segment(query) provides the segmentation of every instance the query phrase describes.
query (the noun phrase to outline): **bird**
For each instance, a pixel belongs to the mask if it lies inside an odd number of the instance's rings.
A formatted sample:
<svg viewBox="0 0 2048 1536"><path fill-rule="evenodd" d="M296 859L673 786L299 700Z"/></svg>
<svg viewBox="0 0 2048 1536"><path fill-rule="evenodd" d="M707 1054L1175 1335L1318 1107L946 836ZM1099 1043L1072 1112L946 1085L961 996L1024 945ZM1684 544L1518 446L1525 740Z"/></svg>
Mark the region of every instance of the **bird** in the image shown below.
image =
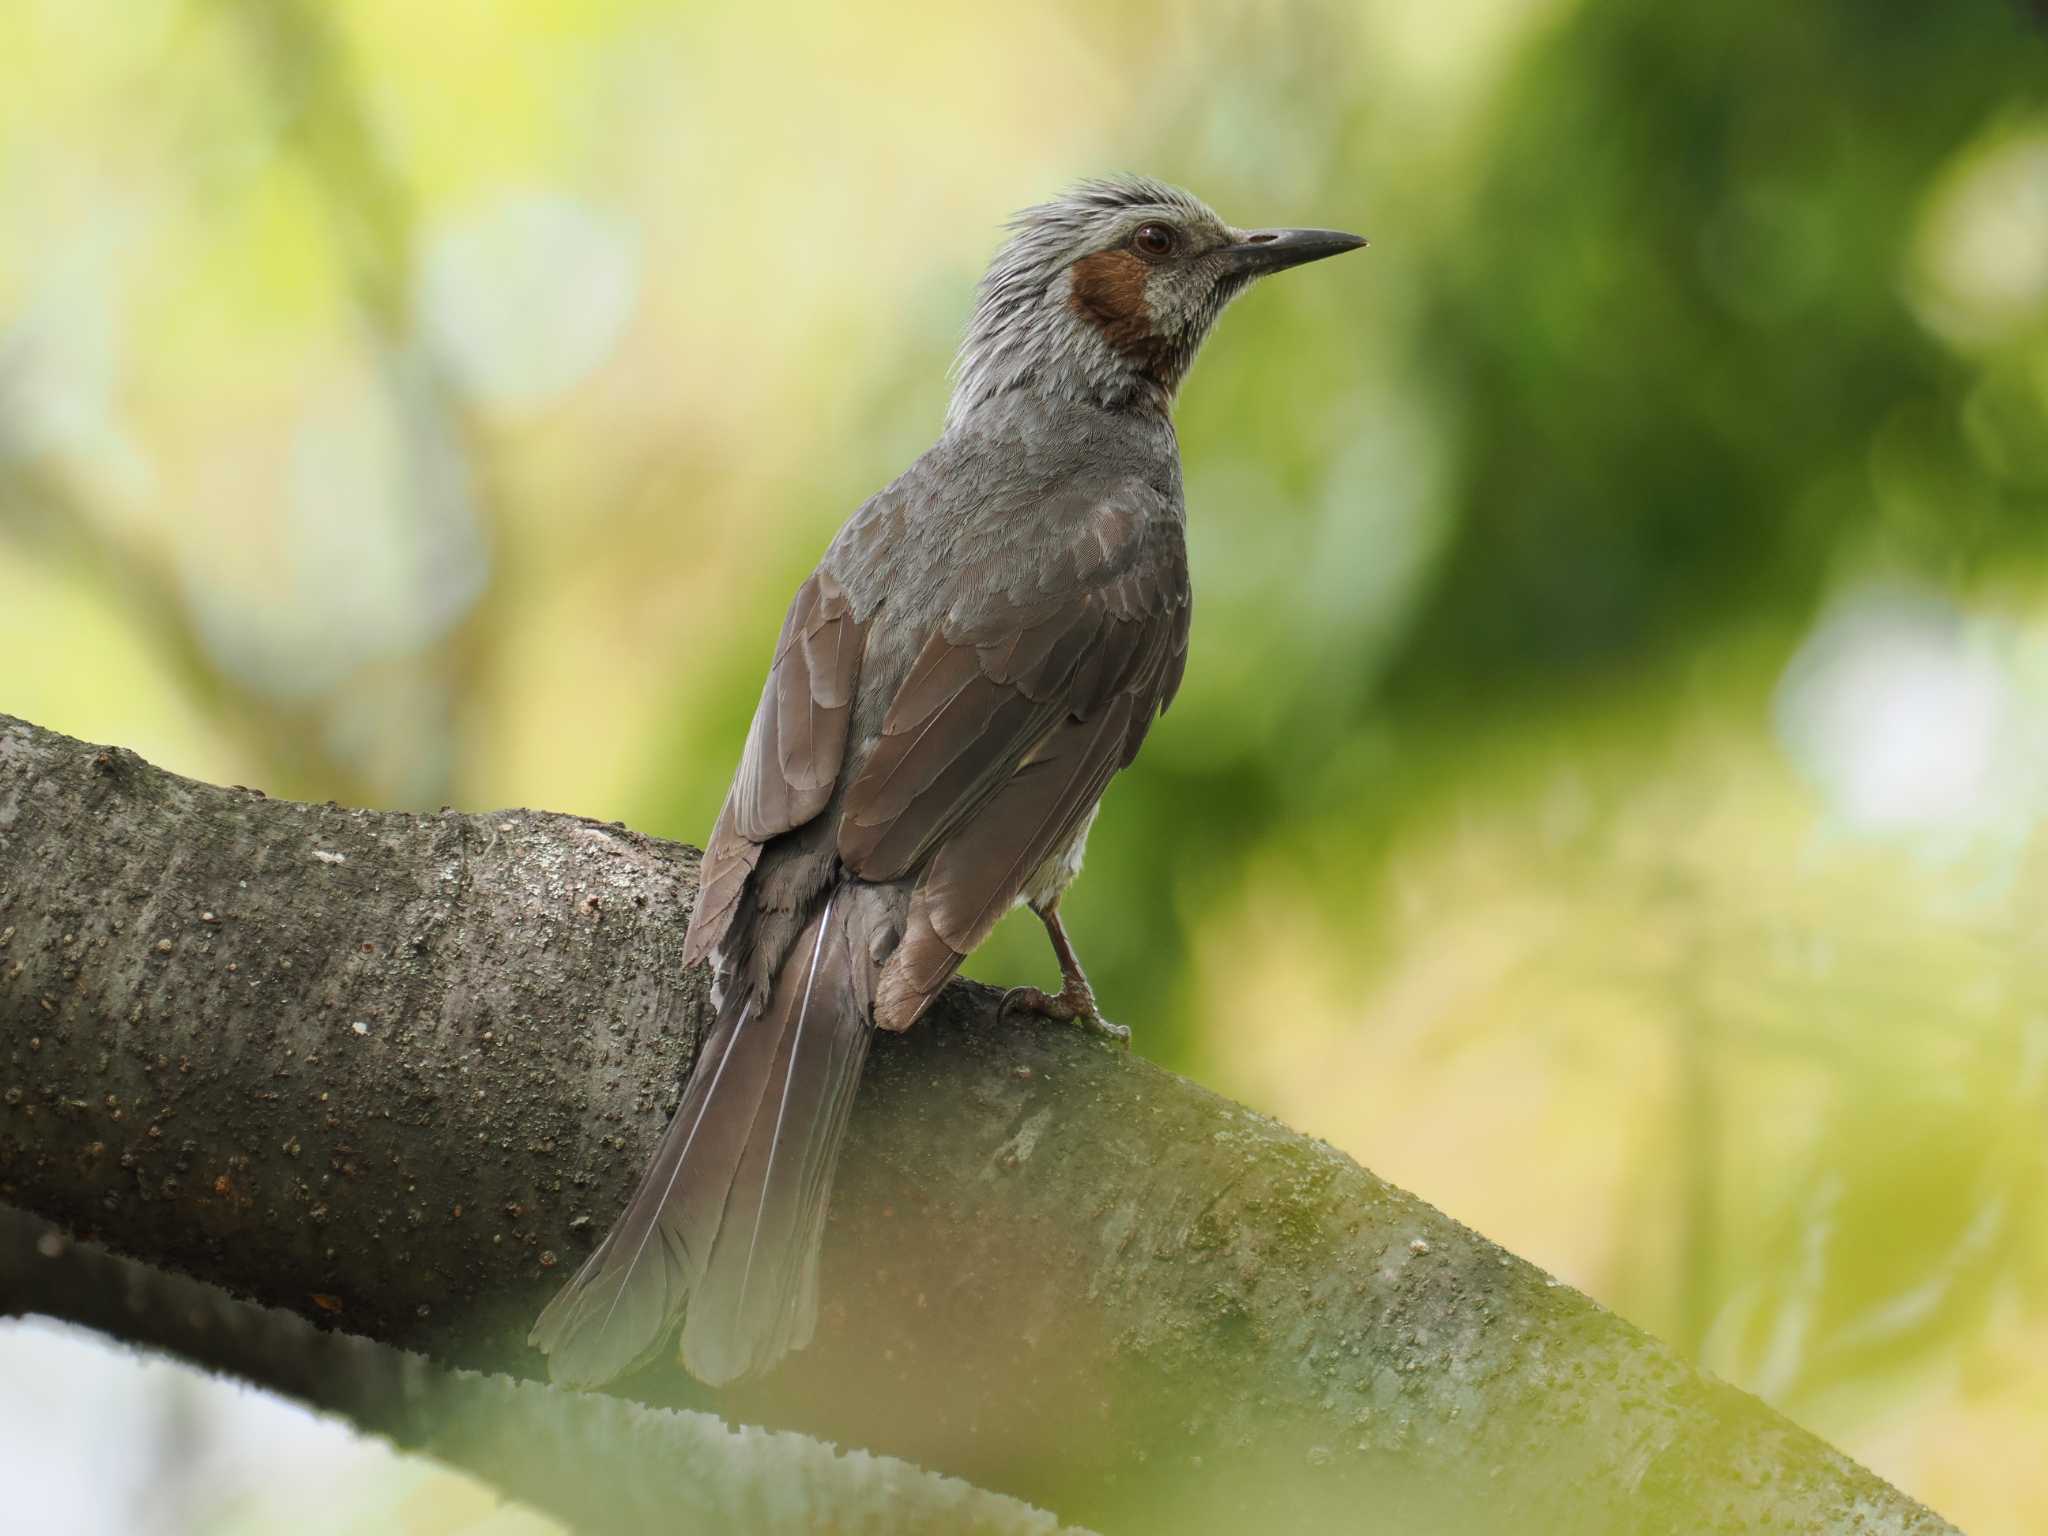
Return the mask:
<svg viewBox="0 0 2048 1536"><path fill-rule="evenodd" d="M1144 176L1087 180L1015 216L979 287L938 442L850 516L790 603L728 795L706 846L682 961L711 965L713 1018L663 1140L618 1220L530 1331L558 1384L593 1389L661 1357L680 1323L680 1364L712 1387L764 1372L814 1336L823 1222L852 1103L874 1031L907 1031L1002 915L1024 903L1043 921L1061 971L1061 991L1012 988L1004 1004L1129 1041L1103 1014L1059 914L1105 789L1174 698L1188 657L1191 597L1174 399L1222 309L1260 277L1363 247L1361 236L1318 228L1236 229L1189 192Z"/></svg>

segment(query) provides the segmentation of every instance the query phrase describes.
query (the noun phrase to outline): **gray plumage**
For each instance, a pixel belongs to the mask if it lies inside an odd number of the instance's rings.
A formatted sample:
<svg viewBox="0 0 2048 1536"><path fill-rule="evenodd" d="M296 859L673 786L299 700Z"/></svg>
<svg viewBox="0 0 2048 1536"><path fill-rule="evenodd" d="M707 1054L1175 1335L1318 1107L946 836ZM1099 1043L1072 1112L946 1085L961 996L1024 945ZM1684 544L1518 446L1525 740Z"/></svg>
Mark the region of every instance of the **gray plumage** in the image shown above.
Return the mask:
<svg viewBox="0 0 2048 1536"><path fill-rule="evenodd" d="M1214 317L1254 276L1364 243L1329 231L1235 231L1185 191L1137 178L1092 182L1019 216L982 285L940 442L850 518L792 602L730 793L708 844L684 958L712 964L717 1015L662 1147L613 1230L532 1330L557 1381L595 1386L657 1356L680 1317L682 1363L712 1384L764 1369L811 1338L817 1314L817 1259L832 1176L872 1027L908 1029L1002 914L1027 899L1048 923L1067 986L1057 998L1027 993L1044 1012L1101 1021L1056 914L1103 790L1174 696L1185 666L1190 610L1179 461L1169 404Z"/></svg>

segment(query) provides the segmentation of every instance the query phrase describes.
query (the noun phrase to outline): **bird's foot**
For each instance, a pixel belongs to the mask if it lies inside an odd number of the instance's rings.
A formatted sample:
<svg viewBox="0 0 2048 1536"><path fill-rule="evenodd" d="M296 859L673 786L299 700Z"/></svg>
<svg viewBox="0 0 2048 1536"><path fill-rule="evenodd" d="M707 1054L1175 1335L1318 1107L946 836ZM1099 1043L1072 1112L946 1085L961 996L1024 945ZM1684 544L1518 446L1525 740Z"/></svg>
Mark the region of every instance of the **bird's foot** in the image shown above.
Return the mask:
<svg viewBox="0 0 2048 1536"><path fill-rule="evenodd" d="M1049 994L1036 987L1026 986L1013 987L1005 993L999 1006L999 1016L1006 1014L1013 1006L1062 1022L1078 1023L1091 1033L1129 1048L1132 1031L1104 1018L1090 988L1084 980L1070 979L1059 995Z"/></svg>

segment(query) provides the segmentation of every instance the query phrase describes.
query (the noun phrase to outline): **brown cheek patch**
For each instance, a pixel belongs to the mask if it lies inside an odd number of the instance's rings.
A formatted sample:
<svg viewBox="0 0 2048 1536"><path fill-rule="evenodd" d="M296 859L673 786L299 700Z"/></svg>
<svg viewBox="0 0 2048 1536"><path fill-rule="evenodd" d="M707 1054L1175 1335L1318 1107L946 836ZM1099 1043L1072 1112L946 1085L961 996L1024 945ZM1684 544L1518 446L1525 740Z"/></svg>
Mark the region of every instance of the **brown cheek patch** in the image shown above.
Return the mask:
<svg viewBox="0 0 2048 1536"><path fill-rule="evenodd" d="M1136 355L1148 351L1153 338L1151 317L1144 296L1150 267L1141 257L1125 249L1095 253L1076 263L1072 269L1071 302L1074 308L1096 325L1110 343L1124 353Z"/></svg>

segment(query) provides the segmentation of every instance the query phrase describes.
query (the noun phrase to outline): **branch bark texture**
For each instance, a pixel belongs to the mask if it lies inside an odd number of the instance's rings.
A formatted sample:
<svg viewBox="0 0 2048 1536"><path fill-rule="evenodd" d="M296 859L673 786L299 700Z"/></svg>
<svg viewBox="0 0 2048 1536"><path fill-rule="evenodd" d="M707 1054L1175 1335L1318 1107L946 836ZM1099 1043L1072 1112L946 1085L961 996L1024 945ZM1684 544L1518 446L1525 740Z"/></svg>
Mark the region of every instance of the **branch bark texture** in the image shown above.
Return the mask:
<svg viewBox="0 0 2048 1536"><path fill-rule="evenodd" d="M1136 1059L1063 1030L999 1024L989 991L962 983L909 1036L876 1041L841 1170L824 1260L819 1339L767 1379L711 1396L660 1366L624 1384L631 1395L857 1444L1013 1494L1102 1531L1937 1532L1952 1528L1854 1463L1573 1292L1326 1147ZM134 1257L460 1367L534 1374L522 1334L540 1305L602 1233L663 1126L703 1025L701 982L676 964L695 874L695 851L575 818L524 811L418 816L291 804L188 780L0 716L0 1197Z"/></svg>

